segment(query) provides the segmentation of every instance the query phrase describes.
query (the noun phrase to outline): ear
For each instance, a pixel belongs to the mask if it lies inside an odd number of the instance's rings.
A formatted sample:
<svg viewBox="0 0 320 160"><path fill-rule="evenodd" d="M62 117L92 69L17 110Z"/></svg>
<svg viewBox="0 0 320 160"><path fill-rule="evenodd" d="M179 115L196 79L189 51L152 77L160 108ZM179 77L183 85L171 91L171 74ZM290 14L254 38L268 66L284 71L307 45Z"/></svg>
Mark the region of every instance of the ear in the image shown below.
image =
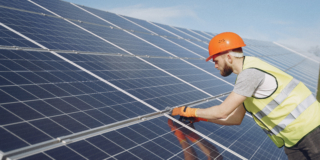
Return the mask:
<svg viewBox="0 0 320 160"><path fill-rule="evenodd" d="M228 54L226 55L227 61L228 63L232 64L233 60L230 54Z"/></svg>

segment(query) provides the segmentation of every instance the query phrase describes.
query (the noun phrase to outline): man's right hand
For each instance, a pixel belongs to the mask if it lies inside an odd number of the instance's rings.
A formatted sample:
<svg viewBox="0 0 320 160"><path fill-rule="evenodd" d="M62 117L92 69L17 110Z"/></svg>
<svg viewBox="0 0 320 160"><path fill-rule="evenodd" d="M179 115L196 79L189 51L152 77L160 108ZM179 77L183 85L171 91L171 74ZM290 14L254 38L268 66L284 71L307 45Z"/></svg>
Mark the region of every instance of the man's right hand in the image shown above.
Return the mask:
<svg viewBox="0 0 320 160"><path fill-rule="evenodd" d="M181 106L183 107L178 107L173 109L171 115L174 116L179 115L185 117L197 117L196 115L196 111L200 108L192 108L185 106Z"/></svg>

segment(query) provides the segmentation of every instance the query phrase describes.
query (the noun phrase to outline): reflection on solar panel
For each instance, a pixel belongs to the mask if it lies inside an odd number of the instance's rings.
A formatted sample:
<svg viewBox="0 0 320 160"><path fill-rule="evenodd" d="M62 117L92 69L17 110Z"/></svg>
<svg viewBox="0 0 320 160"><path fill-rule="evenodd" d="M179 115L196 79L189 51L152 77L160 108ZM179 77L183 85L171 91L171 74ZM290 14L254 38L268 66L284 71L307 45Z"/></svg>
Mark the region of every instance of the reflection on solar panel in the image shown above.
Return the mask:
<svg viewBox="0 0 320 160"><path fill-rule="evenodd" d="M232 90L235 79L235 74L224 79L215 68L212 62L205 63L204 59L207 55L207 43L214 34L155 23L55 0L46 1L40 0L19 1L15 0L1 0L0 5L0 106L0 149L2 159L83 159L203 159L213 158L220 159L287 159L282 149L278 149L255 123L250 116L246 116L240 126L224 126L201 122L193 124L183 123L168 115L169 107L187 105L202 108L220 104ZM315 95L318 73L318 63L287 50L273 43L245 39L247 46L243 49L246 55L258 57L276 66L303 82Z"/></svg>

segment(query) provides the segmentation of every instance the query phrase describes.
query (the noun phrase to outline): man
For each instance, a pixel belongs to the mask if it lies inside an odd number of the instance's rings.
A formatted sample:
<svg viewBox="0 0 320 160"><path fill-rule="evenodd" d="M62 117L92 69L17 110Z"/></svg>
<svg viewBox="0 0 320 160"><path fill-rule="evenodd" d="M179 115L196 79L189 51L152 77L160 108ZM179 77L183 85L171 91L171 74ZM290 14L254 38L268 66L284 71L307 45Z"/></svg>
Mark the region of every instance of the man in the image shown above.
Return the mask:
<svg viewBox="0 0 320 160"><path fill-rule="evenodd" d="M196 119L224 125L240 125L247 110L251 114L255 121L266 133L279 148L285 145L285 152L289 159L320 159L320 104L305 85L286 73L271 65L255 57L243 56L242 47L246 46L241 37L234 33L230 32L225 32L215 36L209 43L209 56L206 61L213 59L215 66L220 72L221 76L229 76L232 72L238 75L235 85L233 90L223 103L219 105L204 109L184 107L173 108L172 116L178 115L186 117L199 117Z"/></svg>

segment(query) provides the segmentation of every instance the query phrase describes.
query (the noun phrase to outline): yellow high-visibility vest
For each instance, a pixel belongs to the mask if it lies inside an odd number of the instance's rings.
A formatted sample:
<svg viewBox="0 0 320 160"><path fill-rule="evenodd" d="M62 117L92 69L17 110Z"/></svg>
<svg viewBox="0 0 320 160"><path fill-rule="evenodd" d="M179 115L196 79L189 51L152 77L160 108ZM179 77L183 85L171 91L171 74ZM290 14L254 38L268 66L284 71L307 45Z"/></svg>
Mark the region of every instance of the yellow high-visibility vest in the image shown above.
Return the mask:
<svg viewBox="0 0 320 160"><path fill-rule="evenodd" d="M250 68L254 68L264 72L274 77L277 83L277 88L269 97L263 98L247 97L244 102L244 106L247 111L251 113L255 121L267 134L279 148L284 145L287 147L292 147L308 134L320 125L320 105L309 89L301 82L293 78L293 77L277 68L255 57L245 56L243 64L243 70Z"/></svg>

